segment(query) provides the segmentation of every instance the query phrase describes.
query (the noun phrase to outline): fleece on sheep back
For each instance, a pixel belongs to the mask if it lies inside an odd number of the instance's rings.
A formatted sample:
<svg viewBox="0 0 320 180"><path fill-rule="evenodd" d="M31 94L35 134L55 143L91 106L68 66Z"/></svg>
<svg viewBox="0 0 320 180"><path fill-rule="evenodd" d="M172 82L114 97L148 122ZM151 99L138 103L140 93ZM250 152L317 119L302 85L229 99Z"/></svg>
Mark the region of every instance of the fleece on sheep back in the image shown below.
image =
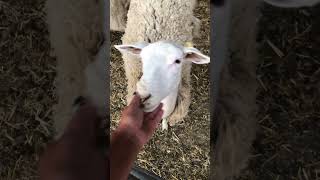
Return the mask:
<svg viewBox="0 0 320 180"><path fill-rule="evenodd" d="M86 1L70 0L66 1L62 0L48 0L46 3L47 21L51 47L52 45L53 52L57 59L57 76L55 79L55 84L56 94L58 98L58 102L54 109L54 127L58 137L61 135L68 121L71 117L72 109L72 103L76 97L85 93L86 89L86 80L84 72L87 65L94 60L101 43L105 39L103 32L105 28L103 23L105 20L102 9L104 7L103 0L95 1Z"/></svg>

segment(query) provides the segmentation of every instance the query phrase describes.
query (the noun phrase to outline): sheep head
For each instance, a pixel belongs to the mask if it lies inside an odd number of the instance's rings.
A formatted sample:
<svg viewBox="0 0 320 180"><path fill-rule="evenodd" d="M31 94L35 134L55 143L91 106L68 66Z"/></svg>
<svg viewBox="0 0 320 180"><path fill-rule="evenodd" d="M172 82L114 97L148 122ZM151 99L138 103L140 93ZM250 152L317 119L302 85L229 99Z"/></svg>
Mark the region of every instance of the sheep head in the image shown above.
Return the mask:
<svg viewBox="0 0 320 180"><path fill-rule="evenodd" d="M116 45L115 47L122 53L129 53L135 56L137 56L141 59L142 63L142 76L137 84L137 91L141 97L144 101L144 111L149 112L153 111L161 102L165 98L173 92L177 91L181 80L181 74L184 62L185 63L206 64L210 62L210 57L203 54L197 49L192 47L184 47L175 43L167 41L160 41L153 43L138 43L131 45Z"/></svg>

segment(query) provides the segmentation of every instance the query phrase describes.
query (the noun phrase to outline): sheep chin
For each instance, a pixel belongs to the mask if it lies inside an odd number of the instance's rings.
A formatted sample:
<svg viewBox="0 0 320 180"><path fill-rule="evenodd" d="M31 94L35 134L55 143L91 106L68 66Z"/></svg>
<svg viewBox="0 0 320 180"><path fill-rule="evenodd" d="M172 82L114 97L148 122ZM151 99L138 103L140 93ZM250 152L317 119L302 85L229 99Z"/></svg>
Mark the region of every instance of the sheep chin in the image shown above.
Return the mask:
<svg viewBox="0 0 320 180"><path fill-rule="evenodd" d="M146 107L146 105L143 109L144 112L151 112L155 110L160 104L159 102L158 104L157 104L154 106L150 106Z"/></svg>

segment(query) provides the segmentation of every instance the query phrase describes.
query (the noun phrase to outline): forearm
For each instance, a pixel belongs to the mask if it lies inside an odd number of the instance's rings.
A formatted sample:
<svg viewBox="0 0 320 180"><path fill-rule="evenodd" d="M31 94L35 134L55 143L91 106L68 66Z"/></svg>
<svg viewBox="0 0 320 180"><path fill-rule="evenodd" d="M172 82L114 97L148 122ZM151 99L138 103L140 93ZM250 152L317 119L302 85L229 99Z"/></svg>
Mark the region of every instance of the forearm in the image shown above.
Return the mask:
<svg viewBox="0 0 320 180"><path fill-rule="evenodd" d="M121 128L118 128L112 135L111 139L110 164L110 176L111 180L126 180L135 160L142 146L141 146L137 140L126 131L125 130L121 130Z"/></svg>

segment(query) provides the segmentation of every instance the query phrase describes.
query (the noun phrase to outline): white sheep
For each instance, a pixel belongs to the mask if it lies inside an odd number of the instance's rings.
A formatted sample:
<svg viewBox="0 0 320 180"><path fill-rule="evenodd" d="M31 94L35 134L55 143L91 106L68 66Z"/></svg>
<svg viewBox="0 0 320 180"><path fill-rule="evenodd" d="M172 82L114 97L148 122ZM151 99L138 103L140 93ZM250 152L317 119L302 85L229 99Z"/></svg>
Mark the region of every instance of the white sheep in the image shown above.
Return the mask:
<svg viewBox="0 0 320 180"><path fill-rule="evenodd" d="M95 71L95 63L103 63L107 64L107 50L103 50L103 44L106 40L106 24L108 21L106 14L107 5L104 0L95 1L79 0L47 0L46 5L47 21L51 46L57 59L57 73L55 81L56 94L58 101L57 105L54 107L53 118L57 138L61 135L67 123L70 119L72 115L72 102L79 96L88 96L93 98L101 112L105 103L101 104L101 101L96 101L98 98L94 96L94 92L99 90L89 89L92 85L92 79L95 75L91 73ZM104 85L107 87L106 81L96 87L100 88ZM107 92L99 94L103 100ZM101 77L107 77L107 74L103 75ZM93 75L88 75L88 73Z"/></svg>
<svg viewBox="0 0 320 180"><path fill-rule="evenodd" d="M178 0L174 1L168 0L164 0L160 1L156 0L141 1L137 0L130 0L130 7L128 11L125 32L122 38L123 44L128 45L132 45L138 42L146 42L150 43L164 40L168 40L176 43L177 44L184 44L188 42L192 42L193 38L199 34L200 21L194 17L193 12L196 5L196 0ZM190 88L190 78L191 64L187 63L183 63L181 69L181 80L179 87L175 108L171 115L167 118L168 122L171 126L180 121L187 115L191 99ZM141 72L141 62L138 61L139 57L133 55L129 53L124 53L123 55L125 72L128 81L127 92L127 102L131 100L133 92L137 90L137 85Z"/></svg>
<svg viewBox="0 0 320 180"><path fill-rule="evenodd" d="M239 175L241 170L245 168L250 154L250 150L257 130L256 107L256 92L258 85L256 81L256 66L259 62L256 47L256 24L259 13L258 8L262 1L254 0L230 0L219 6L213 6L213 18L215 34L212 38L214 44L213 51L214 66L219 65L219 61L218 57L225 57L231 60L229 65L221 66L222 70L219 88L214 80L213 87L219 89L219 93L217 97L217 103L216 105L217 113L213 120L214 122L211 128L212 134L217 133L216 137L211 137L216 142L213 142L211 153L212 160L210 171L214 179L223 180L232 178ZM285 1L265 0L281 7L298 7L311 5L315 4L313 0L306 0L304 4L297 0L295 5L291 0ZM287 6L284 2L290 2ZM210 78L217 79L215 76ZM230 17L230 24L228 22Z"/></svg>
<svg viewBox="0 0 320 180"><path fill-rule="evenodd" d="M162 125L162 129L165 130L168 128L166 118L175 110L179 87L181 80L182 66L185 64L189 64L193 63L198 64L206 64L210 62L210 57L203 55L198 49L191 47L184 47L173 42L159 41L151 44L145 43L140 43L129 45L119 45L115 46L121 53L129 53L141 59L142 63L142 72L143 74L137 84L137 92L143 100L144 108L144 112L151 112L162 102L164 111Z"/></svg>

